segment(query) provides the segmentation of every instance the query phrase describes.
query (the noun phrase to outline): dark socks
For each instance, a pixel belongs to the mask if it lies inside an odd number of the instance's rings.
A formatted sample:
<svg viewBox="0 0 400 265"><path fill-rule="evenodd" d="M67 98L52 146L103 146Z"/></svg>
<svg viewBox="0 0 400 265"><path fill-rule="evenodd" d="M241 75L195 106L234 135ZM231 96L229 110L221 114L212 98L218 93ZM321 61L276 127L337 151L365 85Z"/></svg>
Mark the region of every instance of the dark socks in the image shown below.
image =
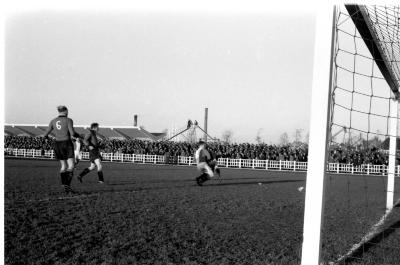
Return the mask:
<svg viewBox="0 0 400 265"><path fill-rule="evenodd" d="M81 177L82 177L89 173L91 171L87 168L86 168L78 175Z"/></svg>
<svg viewBox="0 0 400 265"><path fill-rule="evenodd" d="M73 175L73 171L66 171L64 172L60 172L61 180L62 185L64 185L64 189L67 194L68 192L68 194L72 192L72 190L70 186L72 179Z"/></svg>
<svg viewBox="0 0 400 265"><path fill-rule="evenodd" d="M101 171L99 171L97 172L98 176L98 180L104 182L103 172Z"/></svg>
<svg viewBox="0 0 400 265"><path fill-rule="evenodd" d="M61 182L62 185L67 185L68 172L60 172Z"/></svg>
<svg viewBox="0 0 400 265"><path fill-rule="evenodd" d="M73 171L66 171L66 180L67 178L66 182L67 180L66 185L70 186L68 185L70 185L73 178Z"/></svg>
<svg viewBox="0 0 400 265"><path fill-rule="evenodd" d="M86 168L80 173L78 178L81 183L82 181L82 177L89 173L91 170L88 169L90 168ZM103 173L102 171L99 171L97 172L98 176L98 180L102 182L104 182L104 178Z"/></svg>
<svg viewBox="0 0 400 265"><path fill-rule="evenodd" d="M196 181L199 186L202 186L203 183L208 180L208 175L205 173L203 173L203 174L196 178Z"/></svg>
<svg viewBox="0 0 400 265"><path fill-rule="evenodd" d="M207 181L208 180L209 180L208 174L204 173L203 173L201 177L201 179L203 183Z"/></svg>

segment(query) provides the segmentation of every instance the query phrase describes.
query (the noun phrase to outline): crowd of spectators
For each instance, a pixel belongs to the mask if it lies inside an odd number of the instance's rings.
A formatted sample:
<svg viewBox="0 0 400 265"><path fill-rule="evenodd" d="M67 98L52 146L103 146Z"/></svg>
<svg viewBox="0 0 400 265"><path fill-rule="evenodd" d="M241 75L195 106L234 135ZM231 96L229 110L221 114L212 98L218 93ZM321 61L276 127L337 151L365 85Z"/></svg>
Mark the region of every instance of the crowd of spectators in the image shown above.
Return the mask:
<svg viewBox="0 0 400 265"><path fill-rule="evenodd" d="M263 144L251 144L247 143L235 144L216 143L212 142L208 144L208 149L212 151L217 157L240 159L280 160L301 161L307 161L307 146L297 147L293 147L289 145L282 146ZM167 141L155 142L133 139L135 140L129 140L105 139L99 141L100 148L101 152L110 153L137 154L162 155L179 156L193 156L197 148L197 144L193 144L185 142L175 142ZM32 149L39 149L50 150L53 144L51 139L46 140L38 137L14 136L5 136L5 148ZM85 146L82 151L87 151Z"/></svg>
<svg viewBox="0 0 400 265"><path fill-rule="evenodd" d="M388 153L375 147L370 148L366 149L362 149L354 147L342 146L336 146L330 149L330 162L337 163L349 164L358 165L364 164L383 165L388 165Z"/></svg>
<svg viewBox="0 0 400 265"><path fill-rule="evenodd" d="M217 142L210 142L207 147L219 158L246 159L273 160L298 161L303 162L307 161L308 155L308 147L306 144L296 145L289 145L252 144L248 143L232 144ZM197 148L197 144L193 144L184 142L177 142L165 141L155 142L133 139L135 140L129 140L105 139L100 141L100 151L107 153L140 154L178 156L193 156ZM330 162L344 163L357 165L362 164L371 164L380 165L388 163L388 156L381 150L374 148L361 150L356 148L337 145L331 148L330 153ZM48 150L52 149L53 143L51 139L45 140L39 137L9 136L5 136L5 148L32 149L37 149ZM82 151L87 151L85 146Z"/></svg>
<svg viewBox="0 0 400 265"><path fill-rule="evenodd" d="M212 151L217 157L230 158L239 159L237 158L245 159L276 160L307 161L307 148L294 148L290 146L281 146L262 144L250 144L246 143L238 144L227 144L210 142L212 143L208 143L208 149ZM163 155L167 153L172 156L193 156L198 146L194 144L183 142L153 142L137 140L106 140L101 142L101 147L105 152L114 153L140 154Z"/></svg>
<svg viewBox="0 0 400 265"><path fill-rule="evenodd" d="M34 149L38 150L40 149L45 150L49 150L53 148L53 144L51 138L49 141L45 141L42 137L37 137L17 136L5 136L4 143L4 148L25 149Z"/></svg>

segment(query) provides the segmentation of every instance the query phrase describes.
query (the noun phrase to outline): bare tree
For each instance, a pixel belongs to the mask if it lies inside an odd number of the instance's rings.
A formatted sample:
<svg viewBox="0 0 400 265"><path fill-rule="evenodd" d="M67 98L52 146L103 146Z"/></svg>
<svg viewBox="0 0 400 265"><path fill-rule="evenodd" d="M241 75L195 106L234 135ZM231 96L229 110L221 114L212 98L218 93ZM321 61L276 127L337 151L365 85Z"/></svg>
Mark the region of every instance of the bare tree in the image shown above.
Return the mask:
<svg viewBox="0 0 400 265"><path fill-rule="evenodd" d="M369 142L368 146L369 148L376 147L374 148L379 147L380 147L383 141L380 138L380 131L378 130L377 129L376 133Z"/></svg>
<svg viewBox="0 0 400 265"><path fill-rule="evenodd" d="M261 136L260 136L262 129L263 128L260 128L257 133L255 140L257 144L261 144L263 142Z"/></svg>
<svg viewBox="0 0 400 265"><path fill-rule="evenodd" d="M287 145L289 142L289 138L287 133L285 131L280 137L280 144L283 145Z"/></svg>
<svg viewBox="0 0 400 265"><path fill-rule="evenodd" d="M294 138L294 142L297 143L301 143L302 141L302 135L303 129L296 129L295 131Z"/></svg>
<svg viewBox="0 0 400 265"><path fill-rule="evenodd" d="M296 129L294 135L294 139L293 144L294 146L298 146L302 145L303 141L302 143L302 135L303 129Z"/></svg>
<svg viewBox="0 0 400 265"><path fill-rule="evenodd" d="M309 133L308 131L304 138L304 141L307 145L309 142Z"/></svg>
<svg viewBox="0 0 400 265"><path fill-rule="evenodd" d="M230 143L232 139L233 133L231 130L225 130L222 135L222 137L221 137L223 142L228 143Z"/></svg>

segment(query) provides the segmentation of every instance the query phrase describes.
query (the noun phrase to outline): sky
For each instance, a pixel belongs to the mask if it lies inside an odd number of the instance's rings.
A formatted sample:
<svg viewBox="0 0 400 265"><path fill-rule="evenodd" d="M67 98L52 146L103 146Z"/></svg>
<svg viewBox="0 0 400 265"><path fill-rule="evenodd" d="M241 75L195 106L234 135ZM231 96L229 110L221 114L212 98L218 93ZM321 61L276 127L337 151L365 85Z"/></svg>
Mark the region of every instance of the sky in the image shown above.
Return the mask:
<svg viewBox="0 0 400 265"><path fill-rule="evenodd" d="M143 10L26 10L7 15L5 30L5 123L18 124L47 124L56 114L56 105L66 105L75 124L85 125L95 121L103 125L133 125L133 116L137 113L139 125L152 132L184 127L188 119L197 120L202 127L204 120L204 107L209 110L208 131L210 135L219 138L227 130L233 131L233 140L237 142L254 142L258 133L265 143L278 143L280 135L286 131L292 139L296 129L302 129L305 137L309 126L315 23L315 13L305 10L294 12L271 12L267 9L258 12L190 11L150 10Z"/></svg>

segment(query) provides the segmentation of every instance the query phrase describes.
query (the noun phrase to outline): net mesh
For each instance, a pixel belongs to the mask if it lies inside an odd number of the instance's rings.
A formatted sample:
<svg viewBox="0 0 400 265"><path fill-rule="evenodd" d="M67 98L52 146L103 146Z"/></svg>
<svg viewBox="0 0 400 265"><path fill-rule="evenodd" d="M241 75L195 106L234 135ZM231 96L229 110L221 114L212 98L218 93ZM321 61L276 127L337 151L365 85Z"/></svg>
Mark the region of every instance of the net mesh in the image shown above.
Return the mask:
<svg viewBox="0 0 400 265"><path fill-rule="evenodd" d="M361 10L370 29L375 37L374 42L379 46L383 59L389 70L392 78L398 89L400 86L400 6L362 6Z"/></svg>
<svg viewBox="0 0 400 265"><path fill-rule="evenodd" d="M396 230L400 225L400 215L395 208L386 215L387 177L387 167L389 159L389 139L391 135L390 128L393 119L397 119L397 115L393 115L393 109L397 107L394 93L398 89L400 77L399 64L400 54L399 25L400 19L399 6L364 6L358 8L356 14L350 14L345 7L339 7L336 18L335 33L335 49L333 61L333 81L330 125L331 133L329 145L329 162L341 167L350 167L353 174L330 174L326 188L322 257L324 261L343 264L397 264L400 259L400 233ZM361 14L367 29L372 33L369 39L361 35L357 26ZM398 201L400 188L396 179L393 200ZM373 50L368 45L372 43L378 48Z"/></svg>

